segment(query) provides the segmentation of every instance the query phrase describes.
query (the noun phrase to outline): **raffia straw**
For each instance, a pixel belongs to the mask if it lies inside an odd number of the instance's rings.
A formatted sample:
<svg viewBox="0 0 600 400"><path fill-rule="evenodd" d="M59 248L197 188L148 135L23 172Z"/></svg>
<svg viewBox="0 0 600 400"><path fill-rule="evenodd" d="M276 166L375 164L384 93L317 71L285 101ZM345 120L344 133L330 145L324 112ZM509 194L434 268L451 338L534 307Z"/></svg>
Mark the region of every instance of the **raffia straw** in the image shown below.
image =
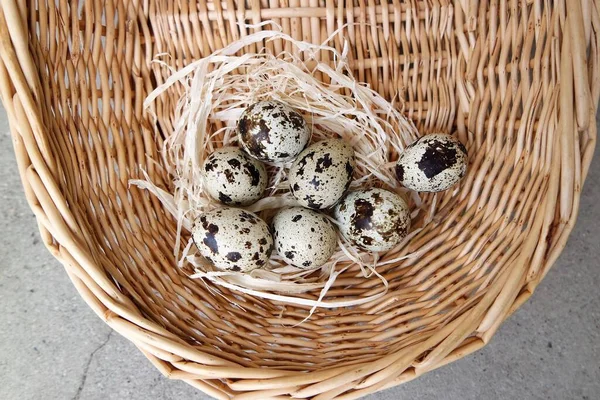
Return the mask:
<svg viewBox="0 0 600 400"><path fill-rule="evenodd" d="M130 183L149 191L157 197L177 221L177 239L174 252L180 266L187 262L197 270L190 278L205 279L229 289L269 299L312 307L309 316L318 307L338 307L365 304L386 294L388 285L386 280L376 272L378 256L362 252L340 239L340 249L321 269L321 276L325 281L305 280L313 271L289 269L279 274L273 273L269 277L231 272L214 271L197 257L188 239L183 239L186 244L181 250L182 238L187 237L198 214L219 206L204 192L200 166L208 153L221 146L236 144L235 124L244 109L254 102L265 99L275 99L286 103L303 114L312 127L312 142L337 136L352 144L355 150L357 165L353 187L383 186L408 198L403 189L397 186L392 165L399 152L417 137L416 128L397 110L402 108L390 103L366 85L358 83L348 66L347 45L339 52L325 43L320 45L299 41L282 32L265 30L245 37L208 56L171 73L168 79L147 96L144 105L150 113L152 102L176 84L182 85L185 90L175 109L175 130L165 139L162 154L165 166L172 179L171 193L157 186L145 174L145 180L131 180ZM323 300L338 275L352 265L359 265L365 278L375 275L382 281L382 292L364 298L329 301ZM282 166L269 165L270 178L268 195L247 209L268 217L270 210L298 205L289 192L286 176L290 164ZM289 42L298 52L285 52L275 55L263 51L259 53L244 53L242 49L251 44L275 39ZM273 271L280 271L285 264L281 257L274 256L267 267ZM313 61L318 52L329 52L334 65ZM321 290L318 299L314 300L293 296L315 290ZM315 74L327 75L329 84L315 78ZM300 53L304 53L308 62L301 61Z"/></svg>

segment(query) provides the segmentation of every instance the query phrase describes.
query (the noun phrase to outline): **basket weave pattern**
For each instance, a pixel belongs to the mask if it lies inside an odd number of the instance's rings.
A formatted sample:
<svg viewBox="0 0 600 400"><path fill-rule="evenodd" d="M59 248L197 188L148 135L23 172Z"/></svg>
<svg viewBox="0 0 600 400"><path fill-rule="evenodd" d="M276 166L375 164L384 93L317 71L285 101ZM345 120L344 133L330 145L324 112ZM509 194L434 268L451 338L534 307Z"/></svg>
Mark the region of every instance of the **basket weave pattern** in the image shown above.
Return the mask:
<svg viewBox="0 0 600 400"><path fill-rule="evenodd" d="M511 313L527 300L563 249L578 213L579 196L593 153L596 137L595 113L600 93L600 0L525 1L401 1L268 0L207 2L137 1L52 1L22 2L3 0L0 9L0 91L9 119L25 195L36 216L44 243L63 266L82 297L107 324L132 341L165 376L184 380L216 398L354 398L407 381L482 348ZM243 27L271 20L296 39L319 43L331 37L331 44L340 51L348 40L350 63L358 80L367 83L389 100L402 100L405 113L422 133L455 131L470 151L470 172L457 190L422 198L427 207L435 207L435 216L404 250L419 256L377 269L391 284L386 297L357 308L318 309L308 322L297 325L307 315L308 307L286 305L235 293L186 278L188 271L176 268L173 253L177 225L156 198L128 184L129 179L141 178L143 168L154 182L169 187L158 150L174 123L172 115L180 94L175 90L159 98L152 111L159 116L156 127L143 107L144 97L170 75L164 64L152 63L156 56L177 69L263 27ZM342 273L327 296L370 295L380 289L378 278L363 279L357 266ZM263 44L273 52L288 50L280 40ZM234 305L216 291L238 299ZM253 45L245 51L261 51Z"/></svg>

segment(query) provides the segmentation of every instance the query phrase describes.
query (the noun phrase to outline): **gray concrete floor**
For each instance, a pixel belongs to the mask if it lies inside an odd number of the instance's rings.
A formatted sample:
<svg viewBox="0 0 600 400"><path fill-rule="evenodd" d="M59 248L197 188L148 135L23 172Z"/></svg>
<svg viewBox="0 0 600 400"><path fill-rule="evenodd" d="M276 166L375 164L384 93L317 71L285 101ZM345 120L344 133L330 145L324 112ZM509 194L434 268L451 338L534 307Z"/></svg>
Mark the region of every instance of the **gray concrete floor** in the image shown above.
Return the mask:
<svg viewBox="0 0 600 400"><path fill-rule="evenodd" d="M16 167L4 109L0 114L0 266L0 399L132 399L209 399L184 383L165 379L131 343L109 329L87 306L77 293L60 264L48 253L40 241L34 217L25 201ZM571 399L592 400L600 398L600 158L596 157L583 192L578 223L563 254L531 299L502 326L490 345L477 353L402 386L369 396L367 400L402 399Z"/></svg>

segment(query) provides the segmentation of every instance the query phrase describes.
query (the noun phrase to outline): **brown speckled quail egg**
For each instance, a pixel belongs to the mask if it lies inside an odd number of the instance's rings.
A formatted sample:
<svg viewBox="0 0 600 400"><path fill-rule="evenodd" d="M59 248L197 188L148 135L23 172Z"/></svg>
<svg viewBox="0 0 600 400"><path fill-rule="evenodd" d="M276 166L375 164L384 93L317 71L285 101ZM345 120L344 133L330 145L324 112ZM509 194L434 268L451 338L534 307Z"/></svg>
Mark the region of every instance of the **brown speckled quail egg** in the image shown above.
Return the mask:
<svg viewBox="0 0 600 400"><path fill-rule="evenodd" d="M228 207L201 214L195 223L192 232L194 242L202 255L217 268L222 270L248 272L266 265L272 251L273 240L267 224L254 213L240 209Z"/></svg>
<svg viewBox="0 0 600 400"><path fill-rule="evenodd" d="M314 209L323 209L333 206L339 201L350 185L355 167L354 151L351 146L340 139L327 139L311 145L300 154L293 164L287 176L292 194L302 206Z"/></svg>
<svg viewBox="0 0 600 400"><path fill-rule="evenodd" d="M237 131L239 141L246 152L251 156L261 161L277 163L291 161L303 150L309 141L311 132L304 119L300 114L288 106L278 101L261 101L250 106L244 111L238 122Z"/></svg>
<svg viewBox="0 0 600 400"><path fill-rule="evenodd" d="M467 173L468 155L465 146L456 138L447 134L430 134L422 137L407 147L400 156L396 164L396 176L398 181L408 189L425 192L437 192L446 190L455 184Z"/></svg>
<svg viewBox="0 0 600 400"><path fill-rule="evenodd" d="M203 163L202 170L204 178L204 188L211 197L227 205L249 205L260 199L265 191L268 181L267 173L263 164L250 157L237 147L223 147L210 154Z"/></svg>
<svg viewBox="0 0 600 400"><path fill-rule="evenodd" d="M356 191L348 193L337 206L334 212L340 231L345 238L359 247L369 251L378 252L390 250L406 236L409 230L411 221L409 208L404 200L396 194L386 190L375 188Z"/></svg>
<svg viewBox="0 0 600 400"><path fill-rule="evenodd" d="M300 268L307 269L317 268L326 263L335 251L337 244L337 236L333 224L324 216L315 211L300 207L294 207L279 211L274 217L272 222L275 247L277 253L289 263Z"/></svg>

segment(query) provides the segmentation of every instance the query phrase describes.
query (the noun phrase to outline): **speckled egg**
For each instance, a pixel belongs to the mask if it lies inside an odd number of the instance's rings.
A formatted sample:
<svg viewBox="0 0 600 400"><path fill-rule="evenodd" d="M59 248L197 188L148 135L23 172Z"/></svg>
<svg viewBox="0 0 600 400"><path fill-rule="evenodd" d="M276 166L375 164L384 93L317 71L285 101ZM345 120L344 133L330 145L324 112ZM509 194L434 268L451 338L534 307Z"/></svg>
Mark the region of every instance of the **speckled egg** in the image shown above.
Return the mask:
<svg viewBox="0 0 600 400"><path fill-rule="evenodd" d="M294 207L279 211L274 217L272 222L275 247L277 253L289 263L300 268L310 269L319 267L326 263L335 251L337 246L337 238L334 226L326 217L314 211L301 207Z"/></svg>
<svg viewBox="0 0 600 400"><path fill-rule="evenodd" d="M339 201L350 185L355 167L354 151L351 146L340 139L327 139L311 145L300 154L293 164L289 172L288 177L291 191L293 195L301 205L314 209L323 209L331 207Z"/></svg>
<svg viewBox="0 0 600 400"><path fill-rule="evenodd" d="M338 222L340 231L344 237L359 247L368 251L379 252L389 250L399 243L408 233L410 226L410 211L405 201L396 194L383 189L373 188L366 190L354 191L347 194L335 209L335 217Z"/></svg>
<svg viewBox="0 0 600 400"><path fill-rule="evenodd" d="M267 173L263 164L250 157L237 147L225 147L216 150L207 157L203 164L202 168L204 179L204 188L211 197L227 205L249 205L260 199L265 191L268 181Z"/></svg>
<svg viewBox="0 0 600 400"><path fill-rule="evenodd" d="M422 137L407 147L400 156L396 164L396 177L403 186L412 190L426 192L437 192L445 190L457 183L466 174L468 162L468 155L465 146L456 138L447 134L430 134Z"/></svg>
<svg viewBox="0 0 600 400"><path fill-rule="evenodd" d="M239 141L246 152L251 156L261 161L277 163L292 161L305 147L310 140L311 131L303 117L287 105L277 101L261 101L250 106L244 111L238 122L237 131Z"/></svg>
<svg viewBox="0 0 600 400"><path fill-rule="evenodd" d="M266 265L272 251L273 240L267 224L255 214L241 209L228 207L201 214L195 223L192 232L194 242L202 255L217 268L223 270L247 272Z"/></svg>

